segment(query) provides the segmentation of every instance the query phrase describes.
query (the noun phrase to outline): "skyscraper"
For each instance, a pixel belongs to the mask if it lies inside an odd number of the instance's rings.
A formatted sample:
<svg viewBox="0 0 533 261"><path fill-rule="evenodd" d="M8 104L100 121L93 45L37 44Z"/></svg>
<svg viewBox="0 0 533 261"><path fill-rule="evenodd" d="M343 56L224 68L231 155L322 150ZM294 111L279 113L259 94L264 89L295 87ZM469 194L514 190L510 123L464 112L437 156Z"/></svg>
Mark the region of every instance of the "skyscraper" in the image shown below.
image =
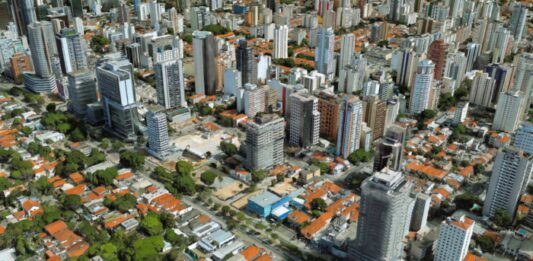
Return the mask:
<svg viewBox="0 0 533 261"><path fill-rule="evenodd" d="M123 64L116 61L105 63L96 69L96 74L99 91L104 112L104 130L117 137L124 140L136 140L135 127L138 121L137 110L138 106L136 102L135 93L131 71L124 68Z"/></svg>
<svg viewBox="0 0 533 261"><path fill-rule="evenodd" d="M483 209L483 216L494 218L497 211L502 210L514 217L519 198L524 191L529 181L531 174L533 160L531 156L516 148L511 146L501 149L496 155L487 193Z"/></svg>
<svg viewBox="0 0 533 261"><path fill-rule="evenodd" d="M89 104L97 102L96 82L94 73L87 70L82 71L78 71L67 74L68 80L68 88L69 98L71 102L69 104L69 109L79 116L84 116L86 113L88 103Z"/></svg>
<svg viewBox="0 0 533 261"><path fill-rule="evenodd" d="M445 66L447 53L447 48L446 44L443 39L439 39L434 41L430 44L428 51L427 59L431 60L432 61L434 65L434 69L433 76L435 80L441 80L444 73Z"/></svg>
<svg viewBox="0 0 533 261"><path fill-rule="evenodd" d="M530 96L531 92L533 88L533 53L521 53L517 59L515 56L515 66L514 77L515 81L514 82L513 89L517 90L521 90L526 96Z"/></svg>
<svg viewBox="0 0 533 261"><path fill-rule="evenodd" d="M266 96L266 92L265 88L259 87L254 84L248 83L244 85L243 102L244 112L249 118L255 117L257 113L264 112L266 108L265 104Z"/></svg>
<svg viewBox="0 0 533 261"><path fill-rule="evenodd" d="M479 43L471 42L469 42L466 46L466 53L467 59L466 72L468 72L472 70L476 61L479 56L481 51L481 47Z"/></svg>
<svg viewBox="0 0 533 261"><path fill-rule="evenodd" d="M216 54L216 44L212 33L205 31L195 31L193 34L193 47L194 59L195 81L195 89L197 94L212 95L216 93L216 88L215 84L216 78L215 58Z"/></svg>
<svg viewBox="0 0 533 261"><path fill-rule="evenodd" d="M57 85L55 80L55 76L53 71L52 58L56 53L57 51L53 36L54 36L52 25L50 22L45 21L33 23L27 26L28 32L28 37L35 74L29 73L23 74L25 87L35 92L42 93L50 93L56 91Z"/></svg>
<svg viewBox="0 0 533 261"><path fill-rule="evenodd" d="M527 100L522 91L510 91L501 93L497 105L492 128L496 130L504 131L509 133L514 132L522 120L526 108Z"/></svg>
<svg viewBox="0 0 533 261"><path fill-rule="evenodd" d="M516 131L515 136L513 142L513 146L531 155L533 155L533 123L531 123L527 121L523 121L520 126Z"/></svg>
<svg viewBox="0 0 533 261"><path fill-rule="evenodd" d="M188 106L185 99L185 85L184 81L182 59L175 59L157 63L154 67L156 78L156 83L157 99L158 103L166 108L184 107Z"/></svg>
<svg viewBox="0 0 533 261"><path fill-rule="evenodd" d="M400 260L403 249L402 241L407 232L406 227L410 224L411 207L413 200L410 196L410 192L412 188L412 183L405 178L401 172L393 171L386 168L379 172L375 172L372 176L363 181L361 188L360 214L359 214L357 234L355 243L349 246L348 255L348 260L367 261L379 261Z"/></svg>
<svg viewBox="0 0 533 261"><path fill-rule="evenodd" d="M419 113L429 108L431 87L432 87L433 79L434 65L432 61L428 60L421 60L418 64L413 92L411 95L410 112L413 113Z"/></svg>
<svg viewBox="0 0 533 261"><path fill-rule="evenodd" d="M248 83L255 84L257 83L257 62L254 53L253 49L247 44L247 40L243 39L239 41L239 45L236 49L236 64L237 70L241 71L241 75L242 83L244 84Z"/></svg>
<svg viewBox="0 0 533 261"><path fill-rule="evenodd" d="M484 67L484 71L490 76L490 78L494 80L494 91L491 100L493 104L497 103L499 94L502 92L505 92L509 90L511 81L511 69L508 65L502 64L491 64Z"/></svg>
<svg viewBox="0 0 533 261"><path fill-rule="evenodd" d="M146 114L146 118L148 133L148 152L158 158L163 158L169 154L169 140L167 119L166 115L162 112L154 112L150 111Z"/></svg>
<svg viewBox="0 0 533 261"><path fill-rule="evenodd" d="M339 74L342 68L343 68L351 62L352 56L354 52L355 40L355 36L352 32L347 34L343 34L341 42L341 47L338 65L339 65Z"/></svg>
<svg viewBox="0 0 533 261"><path fill-rule="evenodd" d="M38 21L35 10L34 0L10 0L11 15L13 13L13 19L17 26L19 35L26 35L27 28L30 24Z"/></svg>
<svg viewBox="0 0 533 261"><path fill-rule="evenodd" d="M388 0L389 10L389 12L387 16L388 20L390 20L395 22L399 22L401 18L403 6L404 6L405 2L404 0Z"/></svg>
<svg viewBox="0 0 533 261"><path fill-rule="evenodd" d="M246 157L246 165L249 170L261 169L267 169L284 162L284 154L283 149L285 134L285 120L275 114L264 114L255 118L255 121L247 122L246 139L243 145L245 147Z"/></svg>
<svg viewBox="0 0 533 261"><path fill-rule="evenodd" d="M365 117L365 121L372 130L373 134L373 139L376 140L383 136L385 126L386 110L386 102L381 100L376 96L368 96L365 101L366 103Z"/></svg>
<svg viewBox="0 0 533 261"><path fill-rule="evenodd" d="M287 25L281 25L276 27L274 30L274 40L273 57L275 59L284 58L288 58L288 35L289 29Z"/></svg>
<svg viewBox="0 0 533 261"><path fill-rule="evenodd" d="M374 159L374 163L373 167L374 171L380 171L388 166L389 169L398 171L400 170L403 157L403 146L405 138L406 133L405 129L397 125L393 125L387 130L385 135L377 147Z"/></svg>
<svg viewBox="0 0 533 261"><path fill-rule="evenodd" d="M512 15L509 22L509 28L513 36L516 41L520 41L522 38L523 32L525 27L528 14L528 7L520 3L514 3L512 7Z"/></svg>
<svg viewBox="0 0 533 261"><path fill-rule="evenodd" d="M332 93L323 91L319 93L318 98L318 109L321 115L320 120L320 136L327 139L331 141L336 141L338 134L340 108L341 104L341 99Z"/></svg>
<svg viewBox="0 0 533 261"><path fill-rule="evenodd" d="M468 252L471 238L472 237L475 221L465 216L462 216L458 218L448 218L441 223L439 237L436 243L436 251L434 259L436 261L463 261Z"/></svg>
<svg viewBox="0 0 533 261"><path fill-rule="evenodd" d="M85 52L85 45L81 35L74 30L69 28L63 28L60 33L56 35L58 51L59 56L63 73L69 73L74 72L79 70L83 70L88 68L87 59Z"/></svg>
<svg viewBox="0 0 533 261"><path fill-rule="evenodd" d="M492 106L494 97L498 97L498 95L495 95L495 81L487 73L479 72L481 71L476 71L470 92L469 101L471 103L479 106L490 107Z"/></svg>
<svg viewBox="0 0 533 261"><path fill-rule="evenodd" d="M298 91L290 96L289 135L289 145L293 146L306 147L318 144L320 127L320 114L318 110L318 99L304 91Z"/></svg>
<svg viewBox="0 0 533 261"><path fill-rule="evenodd" d="M318 29L317 40L317 47L315 50L315 56L316 70L320 73L326 75L329 80L333 79L335 67L334 49L335 41L335 35L333 29L330 27L326 28L322 27Z"/></svg>
<svg viewBox="0 0 533 261"><path fill-rule="evenodd" d="M337 145L336 150L336 154L345 158L346 158L353 152L359 148L360 143L361 127L363 112L362 100L361 102L358 97L354 96L350 97L346 96L343 100L340 105Z"/></svg>

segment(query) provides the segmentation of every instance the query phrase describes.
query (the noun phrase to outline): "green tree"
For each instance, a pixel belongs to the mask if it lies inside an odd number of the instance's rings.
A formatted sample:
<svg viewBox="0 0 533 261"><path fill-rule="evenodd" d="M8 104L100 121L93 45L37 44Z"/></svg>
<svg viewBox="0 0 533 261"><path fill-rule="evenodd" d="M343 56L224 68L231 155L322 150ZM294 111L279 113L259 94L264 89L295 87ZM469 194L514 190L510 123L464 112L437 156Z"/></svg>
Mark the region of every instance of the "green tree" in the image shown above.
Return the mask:
<svg viewBox="0 0 533 261"><path fill-rule="evenodd" d="M117 256L119 250L113 243L109 242L106 243L101 245L100 245L98 254L105 260L114 260L118 261L119 260L118 255Z"/></svg>
<svg viewBox="0 0 533 261"><path fill-rule="evenodd" d="M218 35L225 34L229 31L227 29L219 24L209 24L211 25L204 26L203 31L207 31L211 32L215 35Z"/></svg>
<svg viewBox="0 0 533 261"><path fill-rule="evenodd" d="M463 194L462 194L455 197L454 202L456 206L458 209L462 209L468 211L472 208L474 204L481 204L481 201L478 196L468 192Z"/></svg>
<svg viewBox="0 0 533 261"><path fill-rule="evenodd" d="M161 235L163 232L163 226L160 220L159 221L159 216L153 212L150 212L141 220L140 225L141 229L146 233L151 236Z"/></svg>
<svg viewBox="0 0 533 261"><path fill-rule="evenodd" d="M235 155L238 151L237 146L230 142L223 141L220 143L220 147L221 149L226 155L231 156Z"/></svg>
<svg viewBox="0 0 533 261"><path fill-rule="evenodd" d="M502 209L497 209L499 210L496 210L493 220L495 224L501 227L507 227L511 225L513 220L511 214L509 214L506 210Z"/></svg>
<svg viewBox="0 0 533 261"><path fill-rule="evenodd" d="M107 138L103 138L100 144L100 147L105 150L106 150L110 147L111 141Z"/></svg>
<svg viewBox="0 0 533 261"><path fill-rule="evenodd" d="M91 44L92 48L95 52L100 53L104 52L104 48L109 44L109 41L105 36L101 35L94 35L91 40Z"/></svg>
<svg viewBox="0 0 533 261"><path fill-rule="evenodd" d="M357 164L361 162L368 162L372 159L373 155L373 153L372 152L368 152L363 149L359 149L353 152L348 156L348 160L353 164Z"/></svg>
<svg viewBox="0 0 533 261"><path fill-rule="evenodd" d="M196 191L196 186L194 182L194 181L190 175L180 175L176 178L175 185L175 186L178 192L181 193L189 195L193 195Z"/></svg>
<svg viewBox="0 0 533 261"><path fill-rule="evenodd" d="M177 162L175 166L176 170L177 173L182 176L185 175L189 175L192 173L193 169L193 168L192 164L187 161L186 161L181 160Z"/></svg>
<svg viewBox="0 0 533 261"><path fill-rule="evenodd" d="M124 147L124 145L121 141L117 140L114 140L111 145L112 149L112 150L117 151L118 151Z"/></svg>
<svg viewBox="0 0 533 261"><path fill-rule="evenodd" d="M63 204L66 208L74 210L74 209L78 208L81 204L81 197L78 195L67 195L64 197Z"/></svg>
<svg viewBox="0 0 533 261"><path fill-rule="evenodd" d="M129 193L125 193L127 194L117 196L115 200L113 201L112 201L108 199L104 200L104 204L110 208L115 209L119 211L124 213L134 208L137 204L137 198L131 194Z"/></svg>
<svg viewBox="0 0 533 261"><path fill-rule="evenodd" d="M201 174L201 178L200 178L203 183L209 186L213 184L217 177L217 174L214 173L210 171L206 171Z"/></svg>
<svg viewBox="0 0 533 261"><path fill-rule="evenodd" d="M480 236L475 239L476 244L483 250L483 251L492 253L495 249L495 244L492 238L491 238L487 236Z"/></svg>
<svg viewBox="0 0 533 261"><path fill-rule="evenodd" d="M56 105L55 103L51 103L46 106L46 111L49 112L55 112L56 110Z"/></svg>
<svg viewBox="0 0 533 261"><path fill-rule="evenodd" d="M134 253L134 260L158 260L160 251L163 249L164 244L162 236L152 236L135 241L133 245Z"/></svg>
<svg viewBox="0 0 533 261"><path fill-rule="evenodd" d="M120 153L120 162L122 166L130 168L135 169L135 170L140 169L144 166L145 160L145 158L143 154L139 152L133 151L125 151Z"/></svg>
<svg viewBox="0 0 533 261"><path fill-rule="evenodd" d="M264 170L255 170L251 172L252 176L252 181L255 182L259 182L263 180L267 175L266 171Z"/></svg>
<svg viewBox="0 0 533 261"><path fill-rule="evenodd" d="M93 173L90 173L87 177L88 181L92 183L92 184L96 186L103 185L107 186L112 184L114 179L117 177L118 173L117 169L113 167L112 167L102 170L98 170Z"/></svg>
<svg viewBox="0 0 533 261"><path fill-rule="evenodd" d="M324 199L320 198L316 198L311 201L311 209L314 210L325 211L327 207L327 204Z"/></svg>

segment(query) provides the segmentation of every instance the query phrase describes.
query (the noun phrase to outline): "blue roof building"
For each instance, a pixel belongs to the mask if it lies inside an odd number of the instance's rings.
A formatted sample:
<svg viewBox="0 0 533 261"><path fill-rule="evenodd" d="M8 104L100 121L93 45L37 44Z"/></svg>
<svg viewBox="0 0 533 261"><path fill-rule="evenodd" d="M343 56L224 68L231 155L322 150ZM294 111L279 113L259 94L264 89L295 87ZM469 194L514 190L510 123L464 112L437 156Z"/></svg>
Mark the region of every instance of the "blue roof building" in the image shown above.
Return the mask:
<svg viewBox="0 0 533 261"><path fill-rule="evenodd" d="M249 198L246 208L249 211L261 217L265 218L269 216L273 208L274 208L280 205L276 204L282 199L271 192L266 191L262 193Z"/></svg>

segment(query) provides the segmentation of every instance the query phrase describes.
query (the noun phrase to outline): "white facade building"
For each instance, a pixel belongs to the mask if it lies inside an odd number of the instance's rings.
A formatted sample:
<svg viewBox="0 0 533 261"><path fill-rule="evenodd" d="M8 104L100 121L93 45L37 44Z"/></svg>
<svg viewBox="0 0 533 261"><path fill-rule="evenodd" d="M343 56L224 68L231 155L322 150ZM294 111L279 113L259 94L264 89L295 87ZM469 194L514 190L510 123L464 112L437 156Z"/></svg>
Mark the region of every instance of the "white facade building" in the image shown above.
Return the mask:
<svg viewBox="0 0 533 261"><path fill-rule="evenodd" d="M475 222L471 219L463 216L457 219L448 218L441 223L438 241L436 241L437 249L435 256L435 261L463 261L468 252L470 242Z"/></svg>

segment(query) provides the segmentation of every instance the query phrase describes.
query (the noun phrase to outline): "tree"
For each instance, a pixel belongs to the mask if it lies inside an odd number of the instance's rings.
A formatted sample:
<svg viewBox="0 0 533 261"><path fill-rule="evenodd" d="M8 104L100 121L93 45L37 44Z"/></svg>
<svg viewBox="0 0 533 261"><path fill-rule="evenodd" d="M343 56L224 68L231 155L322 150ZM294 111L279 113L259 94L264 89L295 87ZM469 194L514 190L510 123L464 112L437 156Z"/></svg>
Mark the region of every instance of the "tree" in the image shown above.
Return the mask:
<svg viewBox="0 0 533 261"><path fill-rule="evenodd" d="M316 198L311 201L311 209L314 210L325 211L327 207L327 204L324 199L320 198Z"/></svg>
<svg viewBox="0 0 533 261"><path fill-rule="evenodd" d="M78 195L67 195L64 197L63 204L66 208L74 210L74 209L78 208L81 204L81 197Z"/></svg>
<svg viewBox="0 0 533 261"><path fill-rule="evenodd" d="M185 175L189 175L192 173L193 169L193 168L192 164L186 161L181 160L177 162L175 166L176 170L177 173L182 176Z"/></svg>
<svg viewBox="0 0 533 261"><path fill-rule="evenodd" d="M153 212L150 212L141 220L140 225L141 229L146 233L151 236L154 236L162 234L164 230L163 231L163 226L157 214Z"/></svg>
<svg viewBox="0 0 533 261"><path fill-rule="evenodd" d="M112 149L112 150L117 151L118 151L124 147L124 145L121 141L117 140L114 140L111 145Z"/></svg>
<svg viewBox="0 0 533 261"><path fill-rule="evenodd" d="M210 171L206 171L201 174L201 178L200 178L203 183L209 186L211 186L213 184L217 177L217 174L214 173Z"/></svg>
<svg viewBox="0 0 533 261"><path fill-rule="evenodd" d="M166 212L164 212L159 215L160 220L164 227L171 228L175 226L175 222L176 222L174 215L171 214Z"/></svg>
<svg viewBox="0 0 533 261"><path fill-rule="evenodd" d="M221 149L226 155L231 156L235 155L238 151L237 146L232 143L224 141L223 140L220 144L220 147Z"/></svg>
<svg viewBox="0 0 533 261"><path fill-rule="evenodd" d="M252 176L252 181L255 182L259 182L263 180L266 176L267 175L266 171L262 170L255 170L251 172Z"/></svg>
<svg viewBox="0 0 533 261"><path fill-rule="evenodd" d="M76 230L77 233L82 236L85 240L91 244L100 243L105 242L109 240L109 234L104 230L99 231L98 229L89 222L87 221L82 221Z"/></svg>
<svg viewBox="0 0 533 261"><path fill-rule="evenodd" d="M46 111L49 112L55 112L56 110L56 105L55 103L51 103L46 106Z"/></svg>
<svg viewBox="0 0 533 261"><path fill-rule="evenodd" d="M357 164L361 162L368 162L372 159L373 155L373 153L372 152L368 152L363 149L359 149L353 152L348 156L348 160L353 164Z"/></svg>
<svg viewBox="0 0 533 261"><path fill-rule="evenodd" d="M177 235L173 230L169 229L168 229L165 234L165 240L170 243L174 246L178 248L180 251L184 250L188 243L188 242L187 238L181 235Z"/></svg>
<svg viewBox="0 0 533 261"><path fill-rule="evenodd" d="M474 204L481 204L481 201L478 196L467 192L467 193L462 194L455 197L454 202L457 208L460 209L468 211L472 208Z"/></svg>
<svg viewBox="0 0 533 261"><path fill-rule="evenodd" d="M140 169L144 166L145 160L145 159L144 155L138 152L134 151L125 151L120 153L120 162L122 166L130 168L135 169L135 170Z"/></svg>
<svg viewBox="0 0 533 261"><path fill-rule="evenodd" d="M209 24L211 25L204 26L202 30L204 31L208 31L214 33L212 34L217 35L226 34L228 31L228 29L218 24Z"/></svg>
<svg viewBox="0 0 533 261"><path fill-rule="evenodd" d="M117 169L113 167L111 167L104 170L98 170L93 173L89 174L87 177L88 181L92 183L93 185L97 186L101 185L105 185L107 186L112 184L114 179L117 177L118 173Z"/></svg>
<svg viewBox="0 0 533 261"><path fill-rule="evenodd" d="M495 246L495 244L492 238L487 236L480 236L475 239L476 244L484 251L487 252L494 252Z"/></svg>
<svg viewBox="0 0 533 261"><path fill-rule="evenodd" d="M119 250L113 243L109 242L107 242L107 243L100 245L98 253L99 257L100 256L105 260L119 260L117 256L118 256L118 252Z"/></svg>
<svg viewBox="0 0 533 261"><path fill-rule="evenodd" d="M51 223L62 218L62 213L60 209L56 206L52 206L44 205L43 207L44 213L42 217L43 221L47 224Z"/></svg>
<svg viewBox="0 0 533 261"><path fill-rule="evenodd" d="M162 250L164 245L164 241L162 236L153 236L145 238L136 240L133 245L134 255L134 260L158 260L160 251Z"/></svg>
<svg viewBox="0 0 533 261"><path fill-rule="evenodd" d="M103 52L105 47L109 44L109 41L105 36L101 35L94 35L91 40L91 45L94 51L98 53L102 53Z"/></svg>
<svg viewBox="0 0 533 261"><path fill-rule="evenodd" d="M100 147L105 150L107 150L109 147L111 143L111 141L109 139L106 138L102 139L102 140L100 144Z"/></svg>
<svg viewBox="0 0 533 261"><path fill-rule="evenodd" d="M495 224L501 227L507 227L511 225L513 220L511 214L509 214L506 210L502 209L497 209L499 210L496 210L493 220Z"/></svg>
<svg viewBox="0 0 533 261"><path fill-rule="evenodd" d="M119 210L119 211L124 213L136 207L137 202L137 198L131 194L129 193L125 193L127 194L117 196L115 200L111 201L106 198L107 199L103 202L109 207L113 209Z"/></svg>
<svg viewBox="0 0 533 261"><path fill-rule="evenodd" d="M31 187L40 193L41 195L48 194L52 191L53 187L51 183L49 182L48 181L47 177L43 176L44 177L41 177L32 183L31 182Z"/></svg>
<svg viewBox="0 0 533 261"><path fill-rule="evenodd" d="M177 177L175 182L175 186L178 192L181 193L189 195L193 195L196 191L196 187L194 181L190 175L181 175Z"/></svg>

